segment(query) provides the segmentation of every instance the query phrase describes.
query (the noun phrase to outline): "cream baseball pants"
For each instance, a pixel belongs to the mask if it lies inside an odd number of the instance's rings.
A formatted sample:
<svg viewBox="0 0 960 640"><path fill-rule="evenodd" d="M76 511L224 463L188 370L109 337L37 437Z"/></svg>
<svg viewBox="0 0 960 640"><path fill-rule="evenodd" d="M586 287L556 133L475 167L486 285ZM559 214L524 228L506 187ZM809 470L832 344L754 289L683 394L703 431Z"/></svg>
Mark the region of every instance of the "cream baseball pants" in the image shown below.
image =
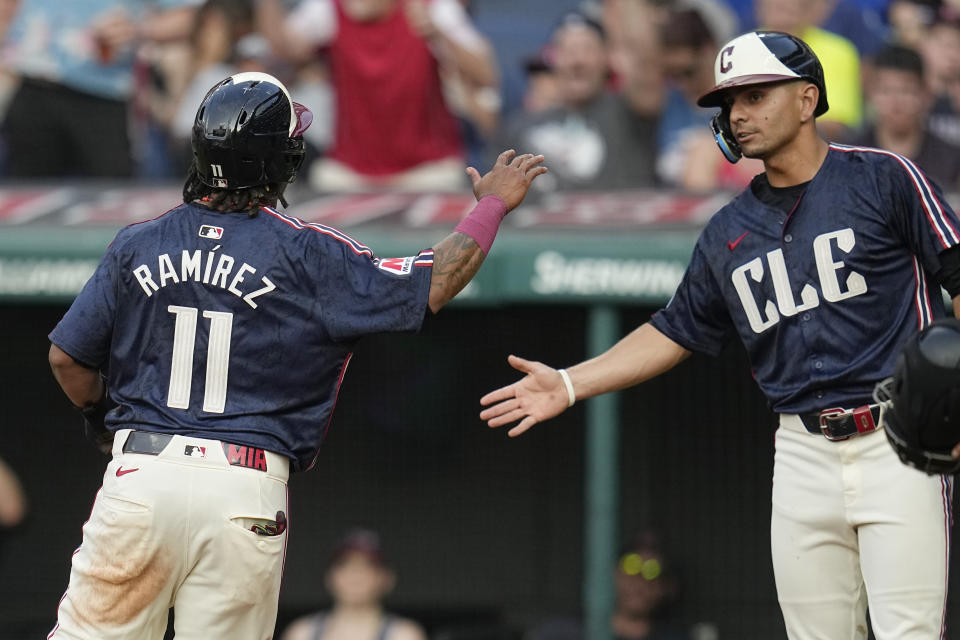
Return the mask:
<svg viewBox="0 0 960 640"><path fill-rule="evenodd" d="M175 435L157 456L122 451L130 430L117 431L111 459L83 532L82 543L73 556L69 584L58 608L58 624L47 637L56 640L162 640L166 628L169 608L174 607L177 640L266 640L273 637L287 536L286 530L276 535L255 533L250 527L276 520L278 512L287 512L288 459L276 454L261 451L257 466L266 471L230 464L220 441Z"/></svg>
<svg viewBox="0 0 960 640"><path fill-rule="evenodd" d="M952 478L927 474L902 464L881 429L840 441L830 441L821 435L807 432L797 415L781 415L776 440L772 502L771 535L772 556L779 601L790 640L864 640L867 636L866 612L868 603L870 619L876 640L931 640L945 638L945 612L951 527Z"/></svg>

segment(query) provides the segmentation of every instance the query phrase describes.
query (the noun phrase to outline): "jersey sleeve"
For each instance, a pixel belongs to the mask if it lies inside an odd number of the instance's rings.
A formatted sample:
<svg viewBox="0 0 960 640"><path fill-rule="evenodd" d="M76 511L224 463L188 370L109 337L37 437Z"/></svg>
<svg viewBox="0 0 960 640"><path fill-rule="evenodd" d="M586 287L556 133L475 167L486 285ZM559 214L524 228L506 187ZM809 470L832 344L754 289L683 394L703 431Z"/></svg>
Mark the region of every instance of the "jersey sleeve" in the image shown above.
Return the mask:
<svg viewBox="0 0 960 640"><path fill-rule="evenodd" d="M49 335L50 341L79 362L90 367L100 367L107 362L114 325L117 296L116 239L107 250L94 273L86 283L64 316Z"/></svg>
<svg viewBox="0 0 960 640"><path fill-rule="evenodd" d="M938 272L941 266L938 256L941 252L960 243L960 220L944 198L938 185L927 177L913 162L900 156L892 157L889 183L893 191L890 223L912 252L919 258L925 269L932 273Z"/></svg>
<svg viewBox="0 0 960 640"><path fill-rule="evenodd" d="M413 256L398 258L379 258L368 248L348 238L346 242L327 238L321 245L319 292L324 326L332 339L339 341L351 341L363 336L377 333L419 330L426 314L433 261L433 250L424 250Z"/></svg>
<svg viewBox="0 0 960 640"><path fill-rule="evenodd" d="M715 278L699 242L694 250L690 263L675 293L665 308L657 312L651 319L651 324L663 334L686 349L715 356L720 352L731 334L733 327L726 304L721 294L722 290Z"/></svg>

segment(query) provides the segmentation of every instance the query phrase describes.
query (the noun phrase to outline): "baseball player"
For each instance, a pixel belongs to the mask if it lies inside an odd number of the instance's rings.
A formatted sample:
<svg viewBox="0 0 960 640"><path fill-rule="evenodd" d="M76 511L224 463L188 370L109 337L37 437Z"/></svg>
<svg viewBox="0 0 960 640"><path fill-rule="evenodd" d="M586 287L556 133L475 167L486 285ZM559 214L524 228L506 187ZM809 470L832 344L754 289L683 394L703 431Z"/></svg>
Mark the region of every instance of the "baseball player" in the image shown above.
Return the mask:
<svg viewBox="0 0 960 640"><path fill-rule="evenodd" d="M827 144L817 133L815 118L828 109L821 64L806 44L790 34L757 31L742 35L724 45L715 59L716 86L698 104L721 108L713 121L718 143L729 161L744 156L762 159L765 171L711 219L698 240L685 276L668 306L603 354L563 371L510 355L509 363L527 376L482 398L482 417L492 428L520 421L509 433L515 436L583 399L643 382L677 365L694 351L716 355L729 338L737 335L751 358L754 376L778 417L772 500L771 547L778 594L789 638L839 640L866 638L866 604L877 640L944 638L953 478L926 474L901 464L884 437L882 407L871 402L874 384L890 375L903 345L910 336L944 314L938 281L950 291L955 312L960 308L960 222L931 181L908 159L883 150Z"/></svg>
<svg viewBox="0 0 960 640"><path fill-rule="evenodd" d="M356 341L375 332L418 330L427 311L436 312L472 278L485 258L503 216L523 199L532 179L545 172L541 157L504 152L486 176L468 168L479 203L454 231L432 248L405 259L380 260L369 248L332 227L304 222L275 209L287 183L295 179L303 158L303 133L313 117L274 77L260 73L240 73L215 85L200 104L193 131L194 160L184 188L184 203L155 219L120 230L95 272L51 335L50 363L67 397L84 412L88 432L113 452L78 549L73 557L69 586L59 606L58 623L48 637L58 640L160 639L164 634L169 607L175 608L177 638L263 640L273 636L288 524L287 473L312 467Z"/></svg>

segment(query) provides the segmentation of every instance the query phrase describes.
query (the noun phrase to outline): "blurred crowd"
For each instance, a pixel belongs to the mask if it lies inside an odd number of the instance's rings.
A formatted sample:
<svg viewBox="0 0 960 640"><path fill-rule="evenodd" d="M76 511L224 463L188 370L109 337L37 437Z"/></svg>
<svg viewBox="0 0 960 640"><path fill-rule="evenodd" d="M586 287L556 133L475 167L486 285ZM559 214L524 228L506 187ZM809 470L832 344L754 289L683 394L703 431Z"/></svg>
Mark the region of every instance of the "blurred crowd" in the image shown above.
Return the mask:
<svg viewBox="0 0 960 640"><path fill-rule="evenodd" d="M388 607L387 601L399 577L385 553L378 532L368 529L357 528L347 532L335 545L323 577L323 588L328 606L298 617L283 627L279 640L425 640L429 637L439 640L577 640L588 638L585 621L569 612L549 615L520 628L500 622L483 624L442 625L430 633L416 621L399 615ZM716 640L719 633L713 624L700 622L691 623L678 614L675 606L680 598L682 584L677 569L668 555L660 535L652 529L642 529L626 539L612 572L614 603L607 625L610 636L619 640Z"/></svg>
<svg viewBox="0 0 960 640"><path fill-rule="evenodd" d="M392 189L446 191L466 188L465 165L484 165L507 147L546 155L551 172L535 185L543 191L662 187L696 192L742 188L761 167L756 160L728 164L716 150L708 124L712 112L696 106L696 98L713 86L713 62L719 46L738 33L759 27L787 31L806 40L824 63L830 109L818 122L825 138L842 143L882 147L912 158L947 191L960 191L960 0L584 0L580 2L497 2L502 27L482 29L474 18L484 0L7 0L0 0L0 176L11 179L96 177L180 180L190 160L190 133L196 107L212 84L238 71L267 71L284 80L294 97L314 111L305 183L317 191ZM524 36L532 11L553 29L549 38ZM510 96L501 83L518 68L523 70L522 96ZM505 55L523 48L524 56Z"/></svg>

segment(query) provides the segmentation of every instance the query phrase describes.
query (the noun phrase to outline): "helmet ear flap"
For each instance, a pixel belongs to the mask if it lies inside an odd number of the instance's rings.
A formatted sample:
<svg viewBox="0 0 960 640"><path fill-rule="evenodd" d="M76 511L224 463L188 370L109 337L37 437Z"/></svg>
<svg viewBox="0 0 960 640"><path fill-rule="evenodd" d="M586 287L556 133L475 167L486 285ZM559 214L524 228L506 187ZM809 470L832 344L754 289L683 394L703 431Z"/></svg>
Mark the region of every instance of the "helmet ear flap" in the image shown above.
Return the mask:
<svg viewBox="0 0 960 640"><path fill-rule="evenodd" d="M730 108L727 106L723 106L720 112L716 113L711 120L710 124L717 144L726 159L731 163L737 163L742 156L742 150L739 144L733 135L730 123Z"/></svg>

